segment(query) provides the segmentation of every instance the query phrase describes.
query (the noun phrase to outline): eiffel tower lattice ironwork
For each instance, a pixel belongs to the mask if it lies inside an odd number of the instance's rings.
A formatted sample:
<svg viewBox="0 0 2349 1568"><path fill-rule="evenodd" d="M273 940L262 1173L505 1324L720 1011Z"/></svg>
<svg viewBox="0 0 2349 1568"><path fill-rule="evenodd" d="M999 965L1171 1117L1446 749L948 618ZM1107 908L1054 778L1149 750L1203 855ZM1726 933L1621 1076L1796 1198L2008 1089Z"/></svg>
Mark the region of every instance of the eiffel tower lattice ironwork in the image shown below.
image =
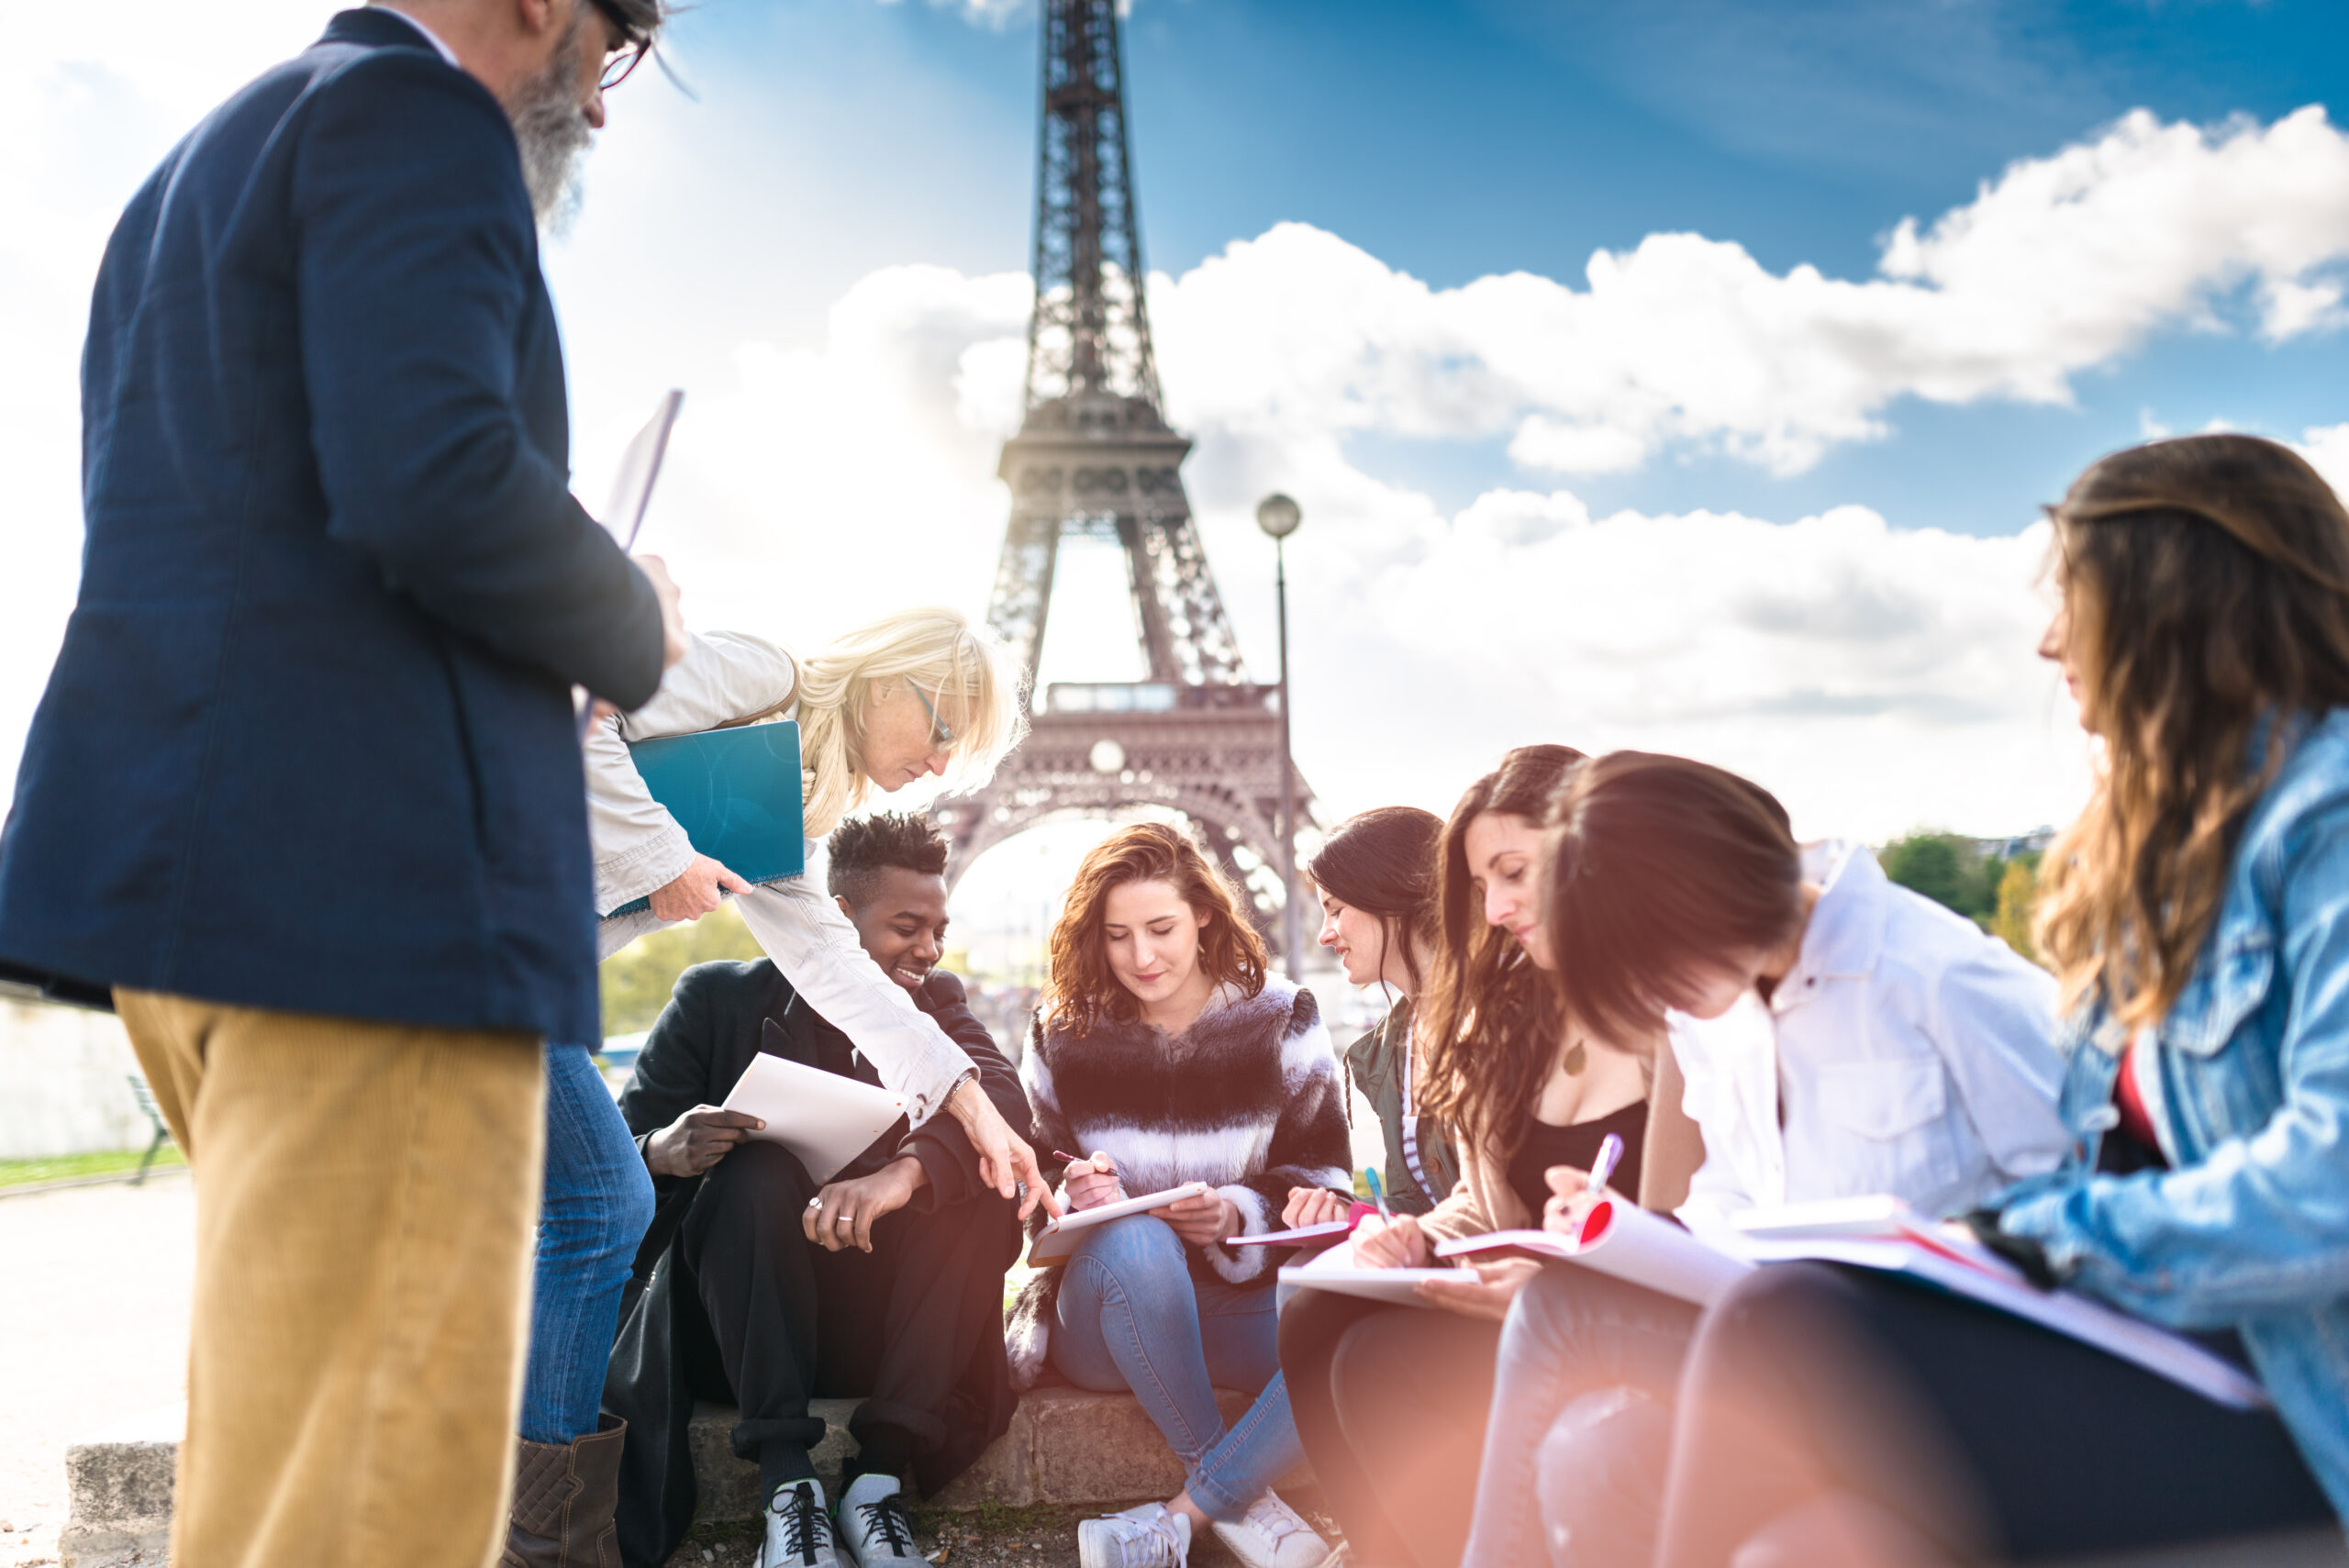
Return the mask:
<svg viewBox="0 0 2349 1568"><path fill-rule="evenodd" d="M1249 889L1258 927L1277 942L1281 748L1277 686L1250 683L1195 526L1179 469L1192 444L1164 421L1149 324L1115 0L1046 0L1042 7L1042 117L1033 261L1037 295L1030 329L1023 428L1004 446L999 469L1013 499L988 617L1033 679L1041 654L1061 539L1073 533L1115 541L1121 550L1147 675L1136 683L1059 683L1031 695L1030 736L981 795L943 805L937 815L953 840L952 880L990 846L1053 817L1116 814L1149 804L1174 808L1190 820L1235 882ZM1310 795L1297 780L1297 820L1310 821Z"/></svg>

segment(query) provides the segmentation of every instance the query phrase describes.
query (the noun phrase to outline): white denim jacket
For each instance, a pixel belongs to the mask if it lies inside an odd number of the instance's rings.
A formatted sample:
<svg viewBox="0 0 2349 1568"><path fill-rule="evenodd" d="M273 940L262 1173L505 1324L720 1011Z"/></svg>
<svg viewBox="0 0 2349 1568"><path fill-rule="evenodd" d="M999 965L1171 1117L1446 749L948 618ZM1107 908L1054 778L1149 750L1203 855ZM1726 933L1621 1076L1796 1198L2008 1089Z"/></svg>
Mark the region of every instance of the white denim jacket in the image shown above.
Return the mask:
<svg viewBox="0 0 2349 1568"><path fill-rule="evenodd" d="M672 881L690 865L696 851L672 816L652 798L630 761L626 742L701 731L750 718L793 718L796 665L782 647L740 632L689 634L685 659L669 670L657 695L642 707L596 726L584 746L598 913L640 899ZM771 883L734 901L763 951L817 1013L839 1029L875 1067L886 1087L906 1096L910 1124L925 1122L973 1066L968 1056L865 953L852 926L821 885L806 876ZM667 924L646 911L604 918L599 925L599 960L619 951L637 937ZM811 840L807 857L813 867L821 847Z"/></svg>
<svg viewBox="0 0 2349 1568"><path fill-rule="evenodd" d="M1832 840L1805 847L1802 874L1822 887L1795 962L1766 1002L1752 992L1717 1020L1671 1015L1669 1040L1687 1084L1683 1106L1701 1129L1707 1153L1681 1214L1696 1229L1743 1207L1876 1194L1898 1195L1924 1214L1950 1215L1977 1205L2014 1179L2052 1170L2069 1144L2055 1105L2064 1068L2054 1045L2055 981L1954 911L1889 882L1865 846Z"/></svg>

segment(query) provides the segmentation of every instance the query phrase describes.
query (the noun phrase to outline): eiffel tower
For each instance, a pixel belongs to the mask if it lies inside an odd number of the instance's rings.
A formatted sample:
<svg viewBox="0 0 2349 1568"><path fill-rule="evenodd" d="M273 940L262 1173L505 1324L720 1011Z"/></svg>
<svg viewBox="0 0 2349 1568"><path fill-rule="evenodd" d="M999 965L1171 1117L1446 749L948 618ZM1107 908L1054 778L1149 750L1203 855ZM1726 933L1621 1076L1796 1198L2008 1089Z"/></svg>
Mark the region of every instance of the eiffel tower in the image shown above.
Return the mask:
<svg viewBox="0 0 2349 1568"><path fill-rule="evenodd" d="M1193 520L1179 469L1192 444L1164 421L1144 294L1145 278L1123 91L1117 0L1044 0L1041 30L1042 113L1024 422L1003 450L998 472L1012 492L1011 510L988 619L1021 659L1030 684L1030 735L982 795L944 804L936 814L953 843L950 884L991 846L1052 817L1119 815L1152 804L1181 812L1250 901L1257 927L1278 946L1281 751L1277 686L1250 683ZM1147 677L1135 683L1059 683L1033 691L1061 540L1072 533L1115 541L1122 551ZM1297 820L1312 821L1310 794L1295 780Z"/></svg>

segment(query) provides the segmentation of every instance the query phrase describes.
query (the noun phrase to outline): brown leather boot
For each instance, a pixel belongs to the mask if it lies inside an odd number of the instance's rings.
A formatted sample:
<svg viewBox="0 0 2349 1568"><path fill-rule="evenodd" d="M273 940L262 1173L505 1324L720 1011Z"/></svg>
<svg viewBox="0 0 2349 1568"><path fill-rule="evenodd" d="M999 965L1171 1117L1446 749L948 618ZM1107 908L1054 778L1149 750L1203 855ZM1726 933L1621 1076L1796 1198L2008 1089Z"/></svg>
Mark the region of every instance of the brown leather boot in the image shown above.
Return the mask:
<svg viewBox="0 0 2349 1568"><path fill-rule="evenodd" d="M614 1515L626 1422L607 1415L600 1418L598 1432L564 1445L518 1441L515 1490L506 1546L499 1559L499 1568L621 1568Z"/></svg>

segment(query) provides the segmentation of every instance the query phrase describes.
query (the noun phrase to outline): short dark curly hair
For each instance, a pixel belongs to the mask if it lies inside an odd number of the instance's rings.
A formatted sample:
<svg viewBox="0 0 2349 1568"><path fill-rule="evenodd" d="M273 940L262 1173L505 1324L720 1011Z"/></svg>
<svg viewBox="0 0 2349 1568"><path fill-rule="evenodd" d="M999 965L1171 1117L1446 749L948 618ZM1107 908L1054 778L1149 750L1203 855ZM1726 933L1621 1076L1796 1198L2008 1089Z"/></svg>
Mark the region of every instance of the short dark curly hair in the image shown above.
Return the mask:
<svg viewBox="0 0 2349 1568"><path fill-rule="evenodd" d="M829 838L827 889L854 905L862 905L875 874L883 869L896 867L924 875L943 875L951 850L943 835L928 819L905 813L885 813L843 820Z"/></svg>

